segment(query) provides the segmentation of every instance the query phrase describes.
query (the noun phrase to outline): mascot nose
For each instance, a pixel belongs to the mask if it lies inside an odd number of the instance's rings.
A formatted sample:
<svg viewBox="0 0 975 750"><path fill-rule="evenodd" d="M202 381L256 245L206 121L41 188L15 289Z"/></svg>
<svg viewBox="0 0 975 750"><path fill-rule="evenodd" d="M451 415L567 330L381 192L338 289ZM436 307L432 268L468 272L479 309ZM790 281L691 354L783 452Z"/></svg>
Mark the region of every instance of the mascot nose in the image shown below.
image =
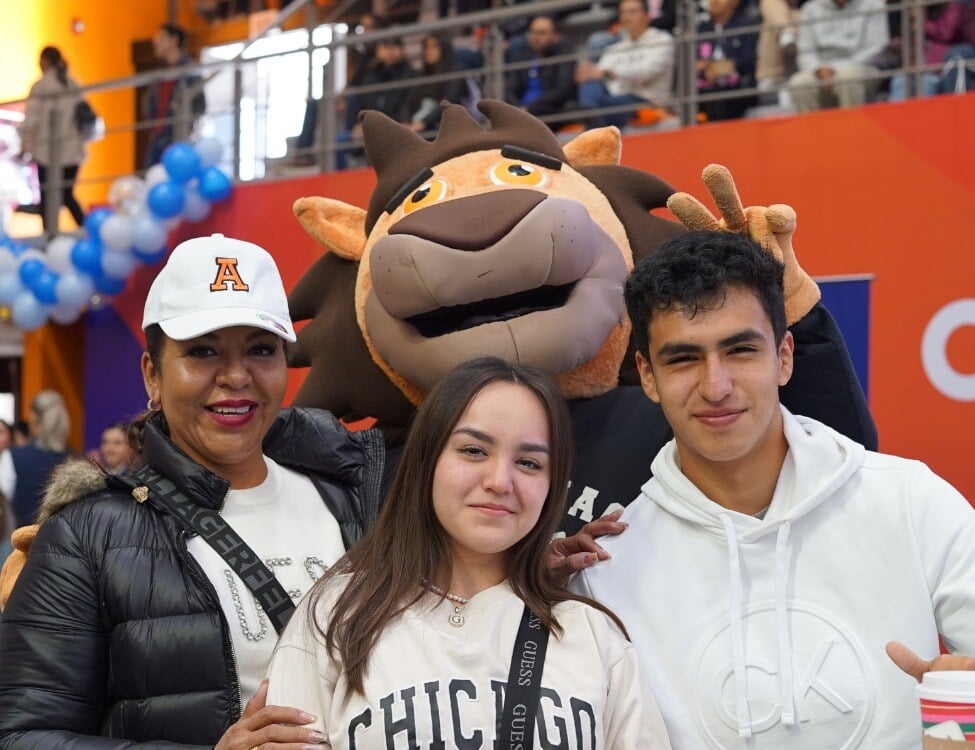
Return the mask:
<svg viewBox="0 0 975 750"><path fill-rule="evenodd" d="M546 199L547 195L538 191L512 188L446 201L411 213L388 229L390 235L402 234L415 236L454 249L466 251L477 251L491 246L506 236L527 215Z"/></svg>

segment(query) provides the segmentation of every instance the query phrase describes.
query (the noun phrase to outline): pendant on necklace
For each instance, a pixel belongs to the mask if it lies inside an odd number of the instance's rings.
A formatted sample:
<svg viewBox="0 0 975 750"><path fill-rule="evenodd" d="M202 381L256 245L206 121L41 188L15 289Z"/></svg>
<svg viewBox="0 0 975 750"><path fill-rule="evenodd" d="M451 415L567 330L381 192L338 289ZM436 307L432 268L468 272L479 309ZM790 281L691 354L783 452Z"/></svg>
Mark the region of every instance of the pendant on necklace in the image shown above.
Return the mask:
<svg viewBox="0 0 975 750"><path fill-rule="evenodd" d="M454 612L448 616L448 623L454 627L462 627L465 623L465 619L459 606L454 606Z"/></svg>

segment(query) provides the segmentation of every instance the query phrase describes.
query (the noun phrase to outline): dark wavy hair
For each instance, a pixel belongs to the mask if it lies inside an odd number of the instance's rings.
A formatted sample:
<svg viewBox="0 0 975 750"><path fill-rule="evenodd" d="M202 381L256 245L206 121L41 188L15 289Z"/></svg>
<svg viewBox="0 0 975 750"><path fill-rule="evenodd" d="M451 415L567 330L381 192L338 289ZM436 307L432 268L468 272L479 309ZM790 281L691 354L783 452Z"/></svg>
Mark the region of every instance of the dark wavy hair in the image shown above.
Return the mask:
<svg viewBox="0 0 975 750"><path fill-rule="evenodd" d="M317 582L309 615L330 654L339 658L350 689L361 694L371 652L386 626L425 595L422 579L447 587L451 571L450 539L434 513L432 491L436 465L456 424L475 397L488 385L499 382L519 384L529 390L542 405L548 417L550 486L538 521L529 533L507 551L507 579L513 591L557 635L562 630L552 611L553 605L569 599L583 601L604 611L623 627L609 609L571 593L549 573L546 563L549 545L563 515L573 452L571 423L565 401L552 379L537 369L491 357L472 359L449 372L432 390L418 412L409 433L394 480L377 522L356 545ZM316 616L317 605L332 578L352 574L323 626Z"/></svg>
<svg viewBox="0 0 975 750"><path fill-rule="evenodd" d="M40 53L40 58L53 67L62 86L67 86L68 82L67 75L68 66L59 49L53 46L45 46Z"/></svg>
<svg viewBox="0 0 975 750"><path fill-rule="evenodd" d="M626 282L624 293L627 310L632 323L632 334L638 350L650 362L648 330L654 311L664 312L676 309L691 317L702 311L713 310L723 305L729 288L752 291L758 298L771 323L776 345L781 342L787 327L783 294L783 265L749 238L729 232L715 231L700 231L678 235L667 240L656 253L638 263Z"/></svg>
<svg viewBox="0 0 975 750"><path fill-rule="evenodd" d="M145 329L146 344L145 349L156 371L160 371L165 343L167 338L160 325L154 323ZM157 411L148 409L135 416L126 428L126 435L129 445L141 459L143 455L144 435L145 426L147 419ZM163 417L162 427L168 434L168 428Z"/></svg>

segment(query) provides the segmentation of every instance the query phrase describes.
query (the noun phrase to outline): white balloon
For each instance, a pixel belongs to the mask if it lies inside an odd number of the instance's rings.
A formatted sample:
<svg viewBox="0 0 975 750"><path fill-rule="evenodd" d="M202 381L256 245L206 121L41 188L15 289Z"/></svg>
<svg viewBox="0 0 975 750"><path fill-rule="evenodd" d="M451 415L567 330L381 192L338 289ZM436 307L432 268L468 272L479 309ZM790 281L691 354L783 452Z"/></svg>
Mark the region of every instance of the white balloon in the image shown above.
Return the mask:
<svg viewBox="0 0 975 750"><path fill-rule="evenodd" d="M184 204L181 214L187 220L193 222L201 221L209 216L211 209L210 203L204 198L200 194L194 185L187 185L184 191Z"/></svg>
<svg viewBox="0 0 975 750"><path fill-rule="evenodd" d="M78 239L68 235L59 235L50 241L47 246L46 253L46 261L49 268L58 273L62 273L73 268L71 257L72 250Z"/></svg>
<svg viewBox="0 0 975 750"><path fill-rule="evenodd" d="M100 236L103 246L108 250L119 252L127 252L132 246L132 221L131 217L118 214L114 214L105 220L100 229Z"/></svg>
<svg viewBox="0 0 975 750"><path fill-rule="evenodd" d="M145 177L147 188L170 179L168 173L162 163L151 166L147 171Z"/></svg>
<svg viewBox="0 0 975 750"><path fill-rule="evenodd" d="M156 252L166 245L168 233L165 227L150 214L141 214L133 219L132 228L132 242L135 249L145 253Z"/></svg>
<svg viewBox="0 0 975 750"><path fill-rule="evenodd" d="M81 314L81 308L69 306L59 304L50 310L50 319L59 324L66 325L71 324L78 320Z"/></svg>
<svg viewBox="0 0 975 750"><path fill-rule="evenodd" d="M103 254L101 262L101 267L104 275L114 279L123 280L127 279L139 262L137 258L129 253L125 252L113 252Z"/></svg>
<svg viewBox="0 0 975 750"><path fill-rule="evenodd" d="M37 248L31 247L26 250L16 257L17 265L18 267L31 258L40 260L46 263L46 254Z"/></svg>
<svg viewBox="0 0 975 750"><path fill-rule="evenodd" d="M10 306L18 296L24 291L24 287L19 278L19 275L15 272L12 272L4 274L0 274L0 304Z"/></svg>
<svg viewBox="0 0 975 750"><path fill-rule="evenodd" d="M194 146L201 159L201 166L204 168L215 166L220 162L224 149L223 144L215 138L209 137L198 139Z"/></svg>
<svg viewBox="0 0 975 750"><path fill-rule="evenodd" d="M73 270L61 275L55 288L56 297L60 306L80 308L88 303L95 291L94 282L89 275Z"/></svg>
<svg viewBox="0 0 975 750"><path fill-rule="evenodd" d="M48 316L48 308L38 301L30 291L24 291L16 298L11 306L11 318L17 327L26 330L34 330L44 325Z"/></svg>
<svg viewBox="0 0 975 750"><path fill-rule="evenodd" d="M8 248L0 247L0 275L10 272L14 272L17 268L18 265L17 258Z"/></svg>

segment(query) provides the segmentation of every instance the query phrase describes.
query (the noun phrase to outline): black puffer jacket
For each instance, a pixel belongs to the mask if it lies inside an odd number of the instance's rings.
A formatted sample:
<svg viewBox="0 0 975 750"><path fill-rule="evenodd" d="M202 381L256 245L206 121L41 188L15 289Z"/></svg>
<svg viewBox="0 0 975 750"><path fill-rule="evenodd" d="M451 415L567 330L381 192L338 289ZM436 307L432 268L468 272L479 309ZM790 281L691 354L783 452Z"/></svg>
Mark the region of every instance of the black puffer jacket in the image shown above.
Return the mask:
<svg viewBox="0 0 975 750"><path fill-rule="evenodd" d="M237 676L228 629L215 591L186 547L186 536L173 517L147 503L136 503L126 483L76 465L67 467L48 492L44 521L0 623L0 748L43 750L116 750L133 747L157 749L191 746L211 748L241 713ZM283 411L265 438L264 453L277 462L308 475L339 523L346 547L358 540L377 515L384 453L381 435L375 431L347 433L327 411L296 409ZM156 418L147 423L144 457L148 466L172 480L193 500L212 509L221 507L229 484L190 460L169 441Z"/></svg>

